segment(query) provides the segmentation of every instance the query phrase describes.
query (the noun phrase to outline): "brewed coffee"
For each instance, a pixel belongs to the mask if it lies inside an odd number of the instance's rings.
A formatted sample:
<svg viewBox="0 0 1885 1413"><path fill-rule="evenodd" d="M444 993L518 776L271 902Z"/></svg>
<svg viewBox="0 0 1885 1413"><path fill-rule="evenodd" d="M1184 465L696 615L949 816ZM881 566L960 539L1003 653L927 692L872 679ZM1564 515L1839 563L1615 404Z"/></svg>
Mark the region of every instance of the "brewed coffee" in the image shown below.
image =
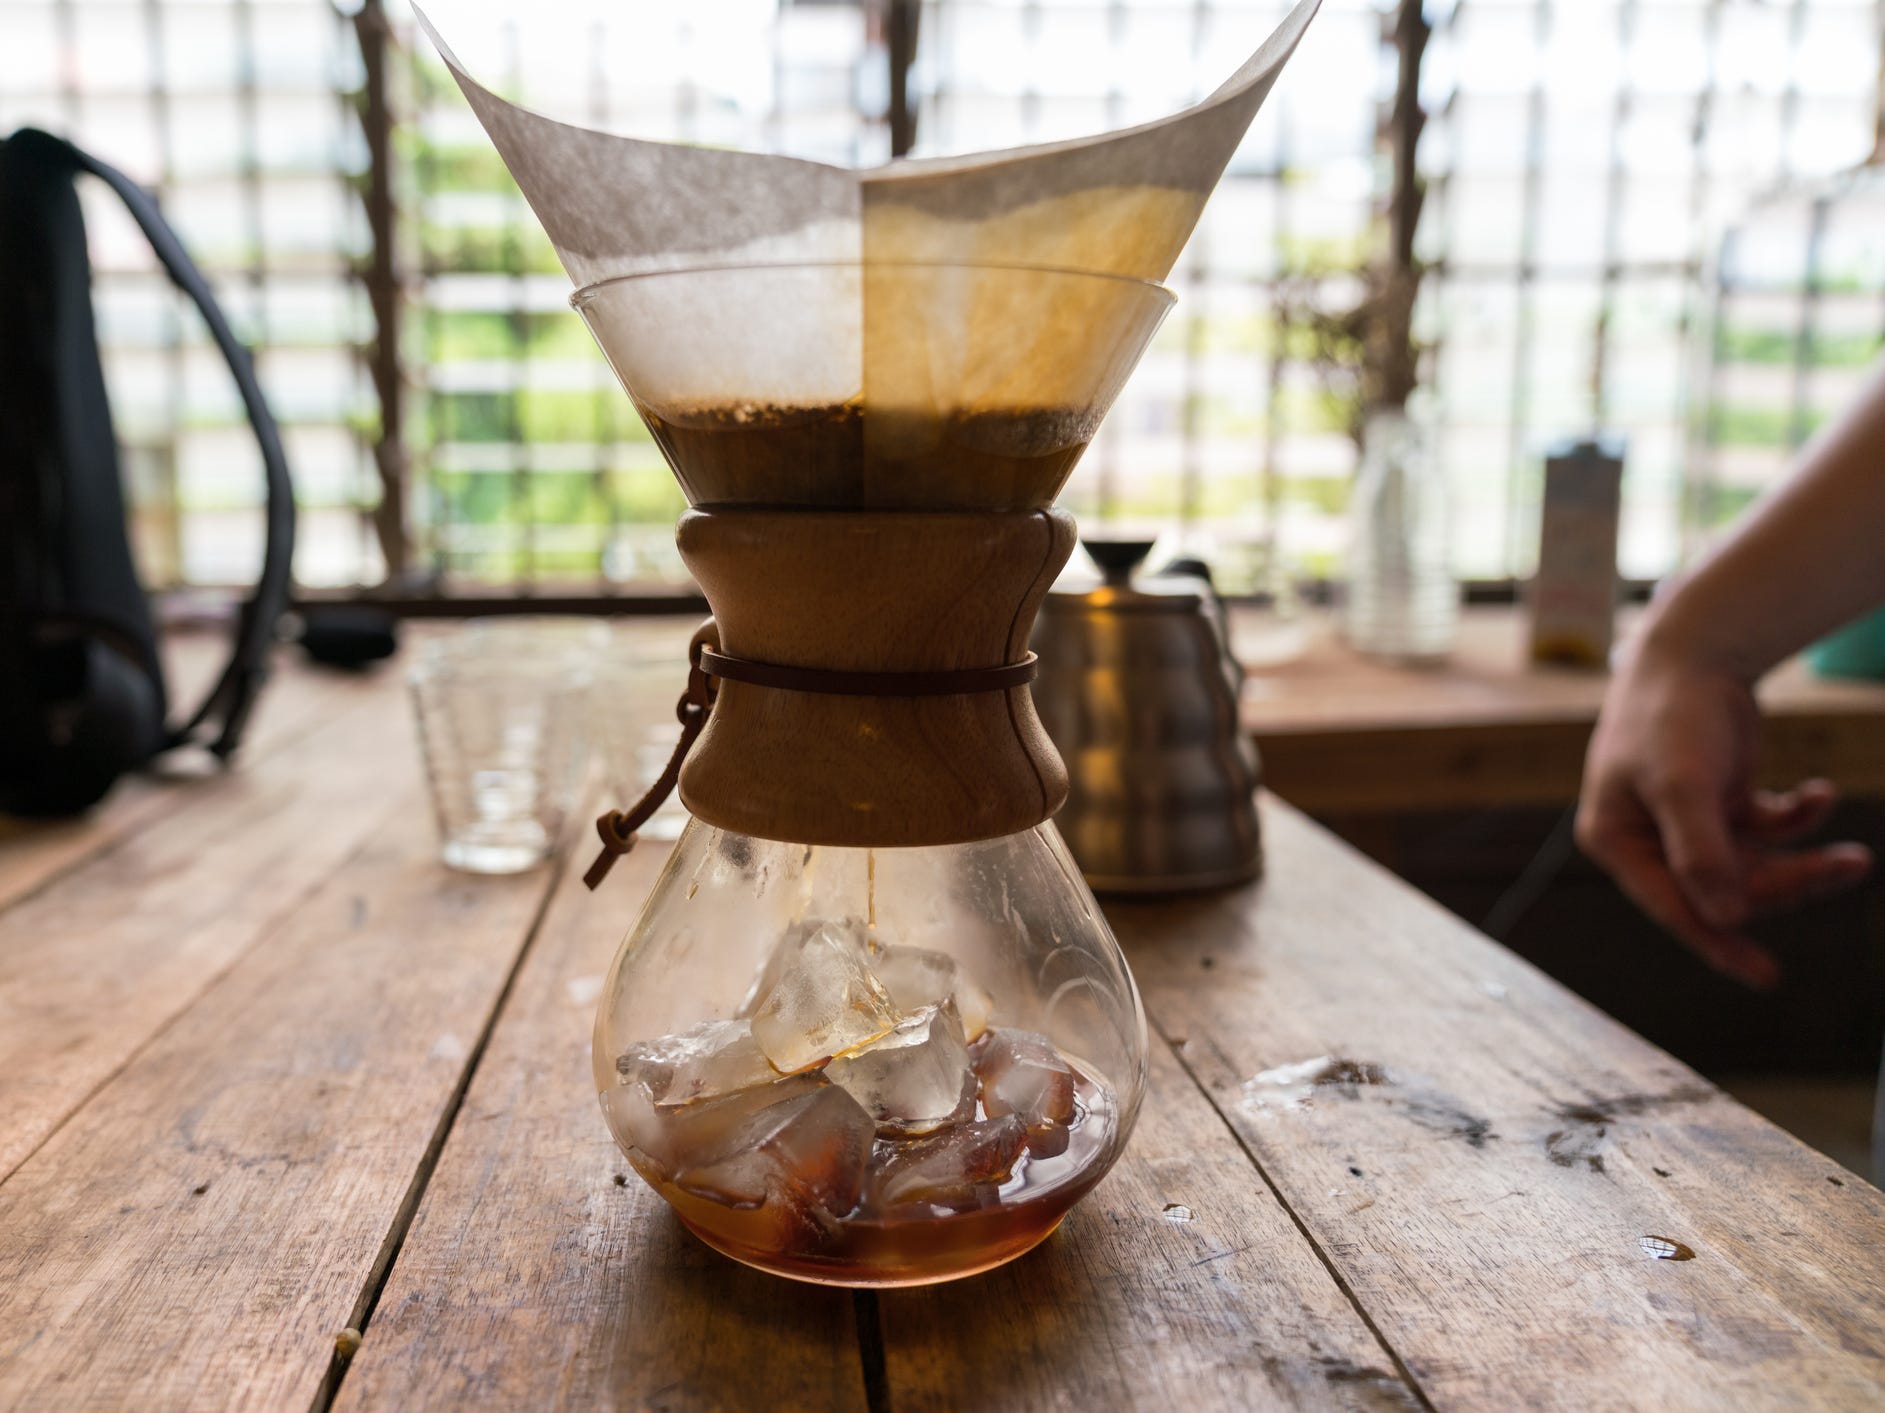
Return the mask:
<svg viewBox="0 0 1885 1413"><path fill-rule="evenodd" d="M749 1264L802 1278L856 1285L914 1284L986 1268L1037 1244L1100 1177L1119 1122L1117 1096L1088 1063L1065 1055L1046 1035L988 1021L989 993L951 957L921 948L879 944L874 933L824 924L794 928L769 957L739 1016L629 1045L614 1062L616 1083L603 1090L603 1108L635 1168L705 1241Z"/></svg>
<svg viewBox="0 0 1885 1413"><path fill-rule="evenodd" d="M704 509L765 505L944 509L966 504L989 510L1034 510L1051 505L1097 428L1099 415L1091 409L1047 408L956 413L944 416L846 404L808 408L749 403L684 409L656 408L638 400L636 404L693 506Z"/></svg>

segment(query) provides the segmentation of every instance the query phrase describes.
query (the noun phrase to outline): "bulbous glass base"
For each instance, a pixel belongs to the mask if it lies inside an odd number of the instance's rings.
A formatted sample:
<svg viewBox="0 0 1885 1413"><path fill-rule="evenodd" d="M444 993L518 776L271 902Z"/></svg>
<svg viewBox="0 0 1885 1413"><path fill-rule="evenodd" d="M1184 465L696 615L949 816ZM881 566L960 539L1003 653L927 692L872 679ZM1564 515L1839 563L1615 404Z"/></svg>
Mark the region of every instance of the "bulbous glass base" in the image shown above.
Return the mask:
<svg viewBox="0 0 1885 1413"><path fill-rule="evenodd" d="M691 821L609 972L596 1022L594 1068L604 1114L633 1167L709 1245L746 1264L795 1279L854 1286L914 1285L956 1278L1011 1260L1041 1242L1119 1157L1136 1116L1146 1081L1146 1028L1135 985L1111 933L1051 824L997 839L925 849L842 849L753 839Z"/></svg>

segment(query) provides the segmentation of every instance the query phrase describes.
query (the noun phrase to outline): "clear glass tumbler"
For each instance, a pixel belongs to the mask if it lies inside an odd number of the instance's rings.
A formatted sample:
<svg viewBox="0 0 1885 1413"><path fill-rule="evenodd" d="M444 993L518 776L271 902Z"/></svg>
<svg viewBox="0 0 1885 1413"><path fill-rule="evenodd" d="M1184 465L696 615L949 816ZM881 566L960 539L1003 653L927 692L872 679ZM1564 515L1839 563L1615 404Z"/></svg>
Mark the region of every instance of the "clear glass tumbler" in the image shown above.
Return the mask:
<svg viewBox="0 0 1885 1413"><path fill-rule="evenodd" d="M576 653L497 651L469 634L431 644L410 677L420 738L439 827L443 862L456 869L483 874L516 873L533 867L549 855L577 796L586 762L584 714L588 706L589 668Z"/></svg>
<svg viewBox="0 0 1885 1413"><path fill-rule="evenodd" d="M609 623L601 618L575 615L527 614L499 614L467 618L461 634L468 649L490 656L572 659L584 664L604 658L612 647L613 633Z"/></svg>

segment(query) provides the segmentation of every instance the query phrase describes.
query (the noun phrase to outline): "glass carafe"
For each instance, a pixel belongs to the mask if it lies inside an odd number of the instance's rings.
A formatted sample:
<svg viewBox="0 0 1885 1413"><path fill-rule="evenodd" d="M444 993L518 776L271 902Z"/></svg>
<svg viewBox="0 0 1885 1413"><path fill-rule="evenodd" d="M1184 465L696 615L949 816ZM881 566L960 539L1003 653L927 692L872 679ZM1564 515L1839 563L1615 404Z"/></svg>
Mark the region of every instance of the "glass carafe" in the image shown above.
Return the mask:
<svg viewBox="0 0 1885 1413"><path fill-rule="evenodd" d="M597 1021L594 1070L607 1121L636 1169L710 1245L784 1276L855 1285L904 1285L961 1276L1013 1257L1045 1237L1119 1156L1140 1103L1146 1064L1144 1020L1125 961L1049 819L1066 795L1066 772L1033 711L1028 633L1036 609L1075 541L1072 521L1051 504L1172 299L1160 285L1116 276L987 264L861 263L678 270L609 280L574 297L689 495L678 545L715 611L695 662L716 684L703 727L679 771L680 793L694 816L615 962Z"/></svg>
<svg viewBox="0 0 1885 1413"><path fill-rule="evenodd" d="M1052 824L980 842L919 848L847 849L751 838L696 821L689 824L609 973L595 1025L594 1065L604 1113L631 1163L701 1238L731 1257L781 1275L848 1285L911 1285L969 1274L1022 1254L1050 1233L1122 1151L1144 1091L1147 1035L1136 991L1119 950Z"/></svg>

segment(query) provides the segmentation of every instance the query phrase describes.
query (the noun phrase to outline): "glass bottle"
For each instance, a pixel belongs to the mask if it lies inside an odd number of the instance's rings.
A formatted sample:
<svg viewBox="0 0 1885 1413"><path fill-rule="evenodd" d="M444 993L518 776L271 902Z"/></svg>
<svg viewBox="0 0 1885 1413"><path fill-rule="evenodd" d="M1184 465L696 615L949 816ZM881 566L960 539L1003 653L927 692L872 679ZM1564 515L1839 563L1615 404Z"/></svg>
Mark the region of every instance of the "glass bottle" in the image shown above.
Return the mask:
<svg viewBox="0 0 1885 1413"><path fill-rule="evenodd" d="M1372 412L1364 428L1362 456L1349 506L1348 588L1343 617L1345 637L1357 651L1393 660L1421 661L1442 658L1452 650L1457 632L1460 592L1450 562L1449 498L1445 474L1429 462L1418 427L1402 411Z"/></svg>

